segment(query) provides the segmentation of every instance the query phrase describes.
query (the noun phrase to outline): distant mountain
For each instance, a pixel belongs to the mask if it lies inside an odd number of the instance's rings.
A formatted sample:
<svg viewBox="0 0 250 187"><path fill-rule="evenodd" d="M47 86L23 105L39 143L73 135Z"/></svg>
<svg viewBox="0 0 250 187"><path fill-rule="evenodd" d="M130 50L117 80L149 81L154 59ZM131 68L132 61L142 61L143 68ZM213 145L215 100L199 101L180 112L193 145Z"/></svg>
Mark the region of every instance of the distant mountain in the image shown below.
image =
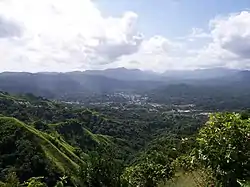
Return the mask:
<svg viewBox="0 0 250 187"><path fill-rule="evenodd" d="M96 70L86 71L82 72L78 71L65 73L45 72L38 73L16 72L8 72L0 73L0 90L12 93L32 93L41 96L51 98L72 98L87 97L93 93L97 94L112 93L119 91L143 93L150 90L170 85L174 85L183 84L201 86L223 86L236 84L242 88L248 87L248 82L250 79L250 72L237 70L219 68L215 69L203 69L191 71L170 71L160 74L148 71L143 71L135 69L116 68L118 69Z"/></svg>
<svg viewBox="0 0 250 187"><path fill-rule="evenodd" d="M80 83L75 81L69 77L64 74L58 73L60 74L49 74L37 73L35 74L23 72L24 73L17 73L13 72L11 73L1 73L0 76L0 90L9 92L14 93L32 93L36 95L45 96L51 98L55 97L59 94L58 93L62 94L66 94L71 91L74 90L75 92L82 91L82 88L80 87Z"/></svg>
<svg viewBox="0 0 250 187"><path fill-rule="evenodd" d="M155 88L164 84L165 83L154 81L148 81L138 80L132 81L116 79L101 75L91 74L87 74L83 72L56 73L33 73L21 72L23 73L15 72L7 72L3 73L0 73L0 90L5 91L12 93L29 93L50 98L54 98L67 97L75 94L75 97L91 95L93 93L101 94L106 93L112 93L118 91L140 91Z"/></svg>
<svg viewBox="0 0 250 187"><path fill-rule="evenodd" d="M92 75L99 75L115 79L129 81L133 81L144 80L142 81L148 80L146 81L153 80L160 80L161 75L150 71L144 71L137 69L116 68L115 68L114 69L98 70L88 70L82 73Z"/></svg>
<svg viewBox="0 0 250 187"><path fill-rule="evenodd" d="M237 73L237 77L239 81L240 80L243 81L244 80L248 82L249 84L250 76L250 71L246 70L242 71L241 71Z"/></svg>
<svg viewBox="0 0 250 187"><path fill-rule="evenodd" d="M152 71L144 71L137 69L115 68L114 69L98 70L88 70L80 73L87 75L95 75L102 76L114 79L126 81L160 81L170 83L174 82L178 83L182 82L200 80L208 80L221 78L232 78L237 77L239 73L244 72L240 70L235 69L221 68L199 69L193 70L172 70L166 71L163 73L156 73ZM247 75L250 72L246 71L245 72Z"/></svg>
<svg viewBox="0 0 250 187"><path fill-rule="evenodd" d="M212 68L210 69L205 69L187 70L183 70L167 71L162 74L164 77L172 79L183 80L192 80L190 79L196 80L194 79L203 80L210 79L227 77L236 75L237 73L241 72L240 70L223 68Z"/></svg>

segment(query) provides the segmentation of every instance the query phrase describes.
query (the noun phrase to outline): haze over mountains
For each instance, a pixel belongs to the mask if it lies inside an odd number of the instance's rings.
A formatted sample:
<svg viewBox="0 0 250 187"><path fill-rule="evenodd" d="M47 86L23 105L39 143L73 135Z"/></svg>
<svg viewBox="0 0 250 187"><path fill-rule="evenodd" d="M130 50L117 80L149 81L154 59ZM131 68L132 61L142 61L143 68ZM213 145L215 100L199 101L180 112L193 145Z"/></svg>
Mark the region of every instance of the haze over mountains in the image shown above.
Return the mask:
<svg viewBox="0 0 250 187"><path fill-rule="evenodd" d="M178 85L180 84L209 86L228 85L234 83L238 83L234 86L249 87L248 81L250 77L250 72L232 69L216 68L218 69L202 69L190 71L170 71L160 74L152 72L135 69L117 68L118 69L94 70L89 70L81 72L79 71L63 73L49 72L34 73L22 72L4 72L0 74L0 90L16 93L25 93L29 92L34 94L48 97L52 97L55 95L65 95L79 93L112 93L117 91L142 92L152 90L174 84Z"/></svg>
<svg viewBox="0 0 250 187"><path fill-rule="evenodd" d="M81 75L87 77L92 76L96 76L114 79L126 81L160 81L169 82L169 80L196 80L194 79L202 80L218 78L229 77L228 78L233 76L236 78L241 75L250 73L248 70L242 70L222 68L201 69L191 70L170 70L163 73L158 73L151 71L144 71L137 69L127 69L123 67L121 68L117 68L101 70L97 70L75 71L63 73L55 72L41 72L37 73L19 72L5 72L1 73L1 76L5 76L28 75L48 75L46 76L55 75L59 76L64 75L68 75L72 76L73 75L77 76Z"/></svg>
<svg viewBox="0 0 250 187"><path fill-rule="evenodd" d="M201 69L191 70L172 70L166 71L163 73L158 73L151 71L144 71L137 69L128 69L121 67L123 68L117 68L101 70L88 70L81 72L82 74L89 75L98 75L120 80L133 81L144 80L153 81L165 81L174 80L201 79L208 79L225 77L233 75L235 75L238 73L242 72L241 70L222 68Z"/></svg>
<svg viewBox="0 0 250 187"><path fill-rule="evenodd" d="M245 75L250 74L250 71L246 70L242 70L223 68L198 69L192 70L172 70L166 71L163 73L158 73L151 71L144 71L137 69L115 68L114 69L98 70L89 70L81 72L78 72L87 75L104 76L106 77L119 80L130 81L161 81L169 83L172 83L169 81L175 81L177 80L181 82L185 80L205 80L219 78L229 78L233 79L234 77L235 79L244 78L241 76ZM74 73L76 72L71 72Z"/></svg>

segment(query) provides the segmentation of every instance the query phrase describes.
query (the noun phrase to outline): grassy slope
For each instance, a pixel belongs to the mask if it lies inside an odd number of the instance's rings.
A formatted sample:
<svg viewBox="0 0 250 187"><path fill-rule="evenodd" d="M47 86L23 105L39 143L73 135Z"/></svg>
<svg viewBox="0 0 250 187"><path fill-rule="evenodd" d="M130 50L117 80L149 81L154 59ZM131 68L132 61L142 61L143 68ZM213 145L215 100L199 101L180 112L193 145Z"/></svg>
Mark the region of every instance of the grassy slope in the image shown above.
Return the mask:
<svg viewBox="0 0 250 187"><path fill-rule="evenodd" d="M64 171L64 169L60 163L57 159L53 158L53 154L48 147L55 146L60 152L66 156L66 158L70 158L70 160L75 161L70 165L81 164L85 163L77 156L74 153L75 148L66 141L65 140L62 135L58 133L57 128L65 122L61 122L54 124L48 124L55 132L56 136L42 132L30 126L24 124L27 129L35 134L41 138L39 139L44 141L43 142L47 143L47 146L41 146L44 150L48 157L52 158L60 169ZM22 103L28 103L29 107L38 105L45 104L45 108L56 108L55 103L35 97L36 98L31 98L26 95L10 95L6 93L0 91L0 99L5 100L11 101L22 107ZM99 134L95 134L90 131L83 126L80 127L82 136L87 138L98 144L114 144L112 137L105 135ZM102 117L97 113L86 109L82 111L85 112L85 118L87 118L82 121L87 124L92 124L92 125L101 123L106 119ZM75 128L69 127L69 131L71 131ZM85 154L84 158L89 156ZM0 114L0 118L4 116ZM93 120L94 117L97 120Z"/></svg>
<svg viewBox="0 0 250 187"><path fill-rule="evenodd" d="M0 117L0 121L2 122L11 123L16 125L33 134L33 136L36 142L38 142L44 151L46 155L58 168L62 173L72 173L77 172L80 163L83 163L83 161L79 159L76 155L64 147L68 144L65 141L64 143L60 148L52 143L48 138L48 135L32 127L25 124L14 118L8 117ZM64 149L62 152L61 148L62 146ZM60 145L60 141L59 144Z"/></svg>
<svg viewBox="0 0 250 187"><path fill-rule="evenodd" d="M55 103L45 100L40 100L37 97L32 99L25 95L10 95L6 93L0 91L0 99L6 100L10 100L14 102L15 103L19 102L23 102L30 103L30 105L44 104L46 104L46 107L49 106L52 108L56 108L54 105ZM108 119L98 113L94 111L92 111L88 109L83 109L83 112L87 118L84 121L85 123L90 124L93 126L95 125L99 125ZM97 134L95 134L93 133L84 127L82 127L82 130L83 134L89 136L92 140L97 142L98 143L104 143L106 144L113 143L112 139L113 138L107 135ZM58 122L60 123L52 124L48 124L48 125L56 130L55 128L59 126L65 122ZM43 134L45 137L46 135L48 139L53 139L53 137L48 137L48 135ZM71 149L68 149L72 152L75 149L71 147ZM64 144L65 141L62 141L61 144ZM96 120L91 119L93 118L96 118ZM35 104L33 102L39 102ZM1 115L0 113L0 117L4 117Z"/></svg>
<svg viewBox="0 0 250 187"><path fill-rule="evenodd" d="M106 135L98 134L94 134L85 128L83 128L83 130L85 133L86 134L93 140L97 142L98 144L102 143L107 144L113 144L112 139L111 141L110 136Z"/></svg>
<svg viewBox="0 0 250 187"><path fill-rule="evenodd" d="M6 93L0 91L0 98L8 99L21 100L23 99L13 96L15 95L10 95Z"/></svg>
<svg viewBox="0 0 250 187"><path fill-rule="evenodd" d="M81 135L92 140L93 141L99 144L114 144L113 140L112 142L112 137L108 136L109 135L95 134L93 133L86 128L80 124L77 125L79 125L78 130L80 131ZM62 123L52 124L50 124L48 125L56 131L59 132L58 129L64 125L65 125L64 121L63 123L62 121ZM64 127L69 128L71 124L67 124L66 125L66 126ZM73 131L77 129L72 128L72 132ZM78 133L80 132L76 132L74 133ZM62 135L57 134L60 136Z"/></svg>

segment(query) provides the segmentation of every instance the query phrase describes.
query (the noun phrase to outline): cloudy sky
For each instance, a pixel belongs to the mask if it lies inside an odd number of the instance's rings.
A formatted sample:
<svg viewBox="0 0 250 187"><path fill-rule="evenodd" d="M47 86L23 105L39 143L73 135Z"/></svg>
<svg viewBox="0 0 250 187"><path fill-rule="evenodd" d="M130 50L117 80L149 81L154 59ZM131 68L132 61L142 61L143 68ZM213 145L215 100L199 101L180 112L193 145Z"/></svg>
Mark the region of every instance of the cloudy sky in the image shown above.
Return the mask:
<svg viewBox="0 0 250 187"><path fill-rule="evenodd" d="M189 69L219 67L250 69L250 9L250 0L211 0L207 1L199 0L0 0L0 71L28 71L32 72L43 71L58 71L63 72L77 70L114 68L118 67L135 68L160 72L173 69Z"/></svg>

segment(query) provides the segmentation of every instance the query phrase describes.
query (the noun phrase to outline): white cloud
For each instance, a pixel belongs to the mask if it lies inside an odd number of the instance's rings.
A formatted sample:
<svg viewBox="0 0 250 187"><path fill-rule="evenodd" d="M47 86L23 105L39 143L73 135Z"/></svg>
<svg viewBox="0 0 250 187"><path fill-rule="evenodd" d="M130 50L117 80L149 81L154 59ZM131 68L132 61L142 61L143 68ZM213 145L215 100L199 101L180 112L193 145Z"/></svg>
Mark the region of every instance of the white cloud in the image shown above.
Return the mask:
<svg viewBox="0 0 250 187"><path fill-rule="evenodd" d="M121 17L116 18L112 17L107 18L103 18L100 12L90 0L2 0L0 3L0 49L3 53L0 53L1 62L0 67L4 70L19 70L36 71L43 70L64 71L83 68L89 68L93 65L112 63L121 56L130 54L137 51L144 36L136 30L137 15L132 12L127 12Z"/></svg>
<svg viewBox="0 0 250 187"><path fill-rule="evenodd" d="M209 39L211 38L211 34L210 33L206 33L202 28L193 28L192 27L191 32L187 37L184 37L184 39L188 39L187 40L192 42L197 40L204 39Z"/></svg>
<svg viewBox="0 0 250 187"><path fill-rule="evenodd" d="M250 58L250 13L245 11L239 13L230 15L229 17L223 18L218 18L211 21L210 24L212 29L212 33L214 40L214 42L219 44L222 48L231 52L237 55L242 58Z"/></svg>
<svg viewBox="0 0 250 187"><path fill-rule="evenodd" d="M250 68L250 13L246 11L230 15L226 17L217 17L209 22L210 29L206 32L201 28L193 28L191 32L185 36L178 39L171 39L161 36L154 36L150 38L145 38L137 29L138 14L130 11L126 12L120 17L104 17L91 0L0 0L0 71L65 71L89 69L100 69L112 67L122 66L147 70L164 71L168 69L191 69L203 67L213 67L218 66L244 68Z"/></svg>
<svg viewBox="0 0 250 187"><path fill-rule="evenodd" d="M133 68L137 68L145 70L152 70L156 71L161 72L167 69L179 69L181 61L182 61L182 56L180 56L180 54L185 55L186 51L186 49L185 44L177 42L172 41L164 37L160 36L157 35L143 41L138 52L124 57L120 59L119 63L119 67L125 65L126 67ZM181 66L186 66L183 62Z"/></svg>
<svg viewBox="0 0 250 187"><path fill-rule="evenodd" d="M208 37L209 39L210 36L211 35L205 32L204 31L202 28L192 28L192 33L191 31L190 37L199 38L204 38Z"/></svg>
<svg viewBox="0 0 250 187"><path fill-rule="evenodd" d="M129 60L137 59L135 60L142 63L139 64L133 64L130 66L147 69L153 69L159 71L164 71L168 69L189 69L202 68L223 67L243 69L249 69L250 67L250 12L243 11L223 17L217 17L209 22L210 29L206 33L203 29L197 28L193 28L191 34L184 37L179 38L176 40L171 40L161 37L156 40L153 38L143 42L150 46L156 51L147 56L140 50L135 54L133 54L134 58ZM163 50L166 43L169 50Z"/></svg>
<svg viewBox="0 0 250 187"><path fill-rule="evenodd" d="M249 23L250 17L250 12L242 11L244 12L235 13L228 16L222 17L218 17L211 20L209 24L210 26L210 32L213 40L209 43L199 52L197 60L200 62L204 61L204 66L207 67L219 66L232 68L249 69L250 65L250 21Z"/></svg>

